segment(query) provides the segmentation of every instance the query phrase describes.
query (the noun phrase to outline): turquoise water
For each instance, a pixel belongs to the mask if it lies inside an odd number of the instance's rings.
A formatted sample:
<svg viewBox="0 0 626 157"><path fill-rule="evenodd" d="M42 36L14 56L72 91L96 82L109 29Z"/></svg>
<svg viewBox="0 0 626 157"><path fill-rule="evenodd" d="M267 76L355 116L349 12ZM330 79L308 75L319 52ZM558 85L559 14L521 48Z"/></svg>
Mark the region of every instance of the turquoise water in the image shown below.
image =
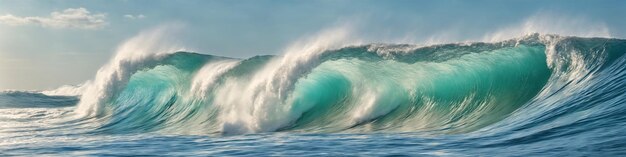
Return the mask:
<svg viewBox="0 0 626 157"><path fill-rule="evenodd" d="M533 35L528 37L493 43L448 44L420 47L412 45L378 44L346 47L312 54L288 54L281 56L259 56L246 59L237 59L186 52L179 52L149 59L124 62L109 74L102 70L81 96L54 96L33 92L15 91L0 93L0 155L210 155L275 156L412 155L457 156L491 155L506 156L600 155L624 155L626 151L626 102L626 56L626 40L616 39L565 37L549 35Z"/></svg>

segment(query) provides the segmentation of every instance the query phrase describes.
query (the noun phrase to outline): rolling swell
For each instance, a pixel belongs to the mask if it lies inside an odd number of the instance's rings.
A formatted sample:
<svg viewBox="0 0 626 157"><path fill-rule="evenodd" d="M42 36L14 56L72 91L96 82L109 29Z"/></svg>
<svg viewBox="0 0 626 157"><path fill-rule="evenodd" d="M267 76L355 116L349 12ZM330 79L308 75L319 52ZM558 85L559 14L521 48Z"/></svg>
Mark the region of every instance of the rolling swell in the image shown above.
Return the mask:
<svg viewBox="0 0 626 157"><path fill-rule="evenodd" d="M463 133L481 130L533 130L537 133L544 131L536 127L558 121L563 118L594 108L602 111L607 108L625 109L613 106L624 93L611 93L617 97L604 97L600 91L616 88L623 89L624 63L623 52L626 42L612 39L564 37L535 34L524 38L492 43L449 44L415 48L411 45L388 45L380 44L346 47L334 50L325 50L312 55L260 56L242 60L183 52L174 53L153 60L129 72L128 79L120 79L122 83L108 83L116 87L107 88L107 96L87 95L82 97L97 96L106 99L97 103L83 103L79 105L103 108L103 112L95 114L105 123L97 130L111 133L157 131L185 134L236 134L275 131L318 132L402 132Z"/></svg>
<svg viewBox="0 0 626 157"><path fill-rule="evenodd" d="M15 91L9 91L5 92L0 92L0 109L9 108L47 108L74 106L79 100L77 97L71 96L50 96L35 92Z"/></svg>

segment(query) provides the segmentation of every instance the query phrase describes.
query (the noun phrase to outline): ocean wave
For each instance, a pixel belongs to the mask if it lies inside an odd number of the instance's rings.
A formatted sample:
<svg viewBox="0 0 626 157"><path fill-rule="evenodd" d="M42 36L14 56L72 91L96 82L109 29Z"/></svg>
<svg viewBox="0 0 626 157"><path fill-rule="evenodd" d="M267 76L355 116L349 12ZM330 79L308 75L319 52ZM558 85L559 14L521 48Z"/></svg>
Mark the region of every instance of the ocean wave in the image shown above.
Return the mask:
<svg viewBox="0 0 626 157"><path fill-rule="evenodd" d="M112 61L113 69L99 71L94 84L82 96L77 111L92 117L101 117L105 122L98 131L107 132L161 131L179 133L206 134L212 133L237 134L276 131L315 132L410 132L419 131L440 134L479 132L498 133L492 131L504 129L512 130L528 128L529 123L538 126L551 124L565 117L610 107L624 103L617 98L624 97L623 93L613 97L601 97L609 91L602 89L625 88L625 84L617 80L624 78L623 50L626 46L626 41L619 39L567 37L555 35L532 34L520 38L490 43L482 42L420 46L401 44L375 44L350 46L332 45L334 40L339 41L343 38L332 39L305 46L297 52L278 56L259 56L246 59L237 59L186 52L166 53L155 53L132 59L119 58ZM588 98L596 98L590 105Z"/></svg>

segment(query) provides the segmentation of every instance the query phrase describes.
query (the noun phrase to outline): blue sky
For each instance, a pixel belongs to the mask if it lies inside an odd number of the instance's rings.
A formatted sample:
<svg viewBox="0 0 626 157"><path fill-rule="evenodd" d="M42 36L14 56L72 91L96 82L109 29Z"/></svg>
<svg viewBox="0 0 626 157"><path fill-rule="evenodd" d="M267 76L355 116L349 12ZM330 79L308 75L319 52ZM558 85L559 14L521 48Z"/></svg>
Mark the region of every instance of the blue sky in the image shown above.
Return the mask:
<svg viewBox="0 0 626 157"><path fill-rule="evenodd" d="M45 1L23 0L0 0L0 90L13 89L48 89L67 84L78 84L92 78L99 67L105 64L120 43L141 31L161 25L174 23L183 25L183 31L174 39L197 52L232 57L244 58L261 54L276 54L293 41L341 23L350 23L359 35L373 42L392 42L403 40L418 44L435 36L453 41L459 41L480 38L491 32L505 28L514 29L521 25L530 18L547 17L540 26L548 25L571 28L576 30L595 29L597 25L607 29L612 37L622 38L626 37L626 1L612 0L588 1L583 0L553 1L514 0L510 1L476 1L444 0L430 1L408 0L373 1L364 0L350 1L329 0L313 1L286 1L274 0L236 1L225 0L221 1L195 0L166 1L156 0L123 0L119 1L99 0L93 1L71 0ZM560 30L554 27L550 30Z"/></svg>

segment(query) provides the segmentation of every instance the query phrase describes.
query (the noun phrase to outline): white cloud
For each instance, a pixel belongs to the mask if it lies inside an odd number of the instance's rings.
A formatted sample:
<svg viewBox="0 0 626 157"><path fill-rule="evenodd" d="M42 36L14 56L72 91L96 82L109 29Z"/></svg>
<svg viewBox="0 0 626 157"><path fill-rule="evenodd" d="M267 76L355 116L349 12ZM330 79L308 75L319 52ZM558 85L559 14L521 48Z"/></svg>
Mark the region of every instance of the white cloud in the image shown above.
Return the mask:
<svg viewBox="0 0 626 157"><path fill-rule="evenodd" d="M142 14L135 15L127 14L123 16L125 17L125 18L133 20L136 19L141 19L146 18L146 16Z"/></svg>
<svg viewBox="0 0 626 157"><path fill-rule="evenodd" d="M101 13L97 14L93 14L84 8L69 8L59 12L55 11L55 12L50 13L50 17L41 17L37 16L27 17L22 17L16 16L9 14L0 16L0 23L16 26L25 25L37 25L48 28L66 28L89 29L97 29L102 28L107 25L106 19L106 15Z"/></svg>

